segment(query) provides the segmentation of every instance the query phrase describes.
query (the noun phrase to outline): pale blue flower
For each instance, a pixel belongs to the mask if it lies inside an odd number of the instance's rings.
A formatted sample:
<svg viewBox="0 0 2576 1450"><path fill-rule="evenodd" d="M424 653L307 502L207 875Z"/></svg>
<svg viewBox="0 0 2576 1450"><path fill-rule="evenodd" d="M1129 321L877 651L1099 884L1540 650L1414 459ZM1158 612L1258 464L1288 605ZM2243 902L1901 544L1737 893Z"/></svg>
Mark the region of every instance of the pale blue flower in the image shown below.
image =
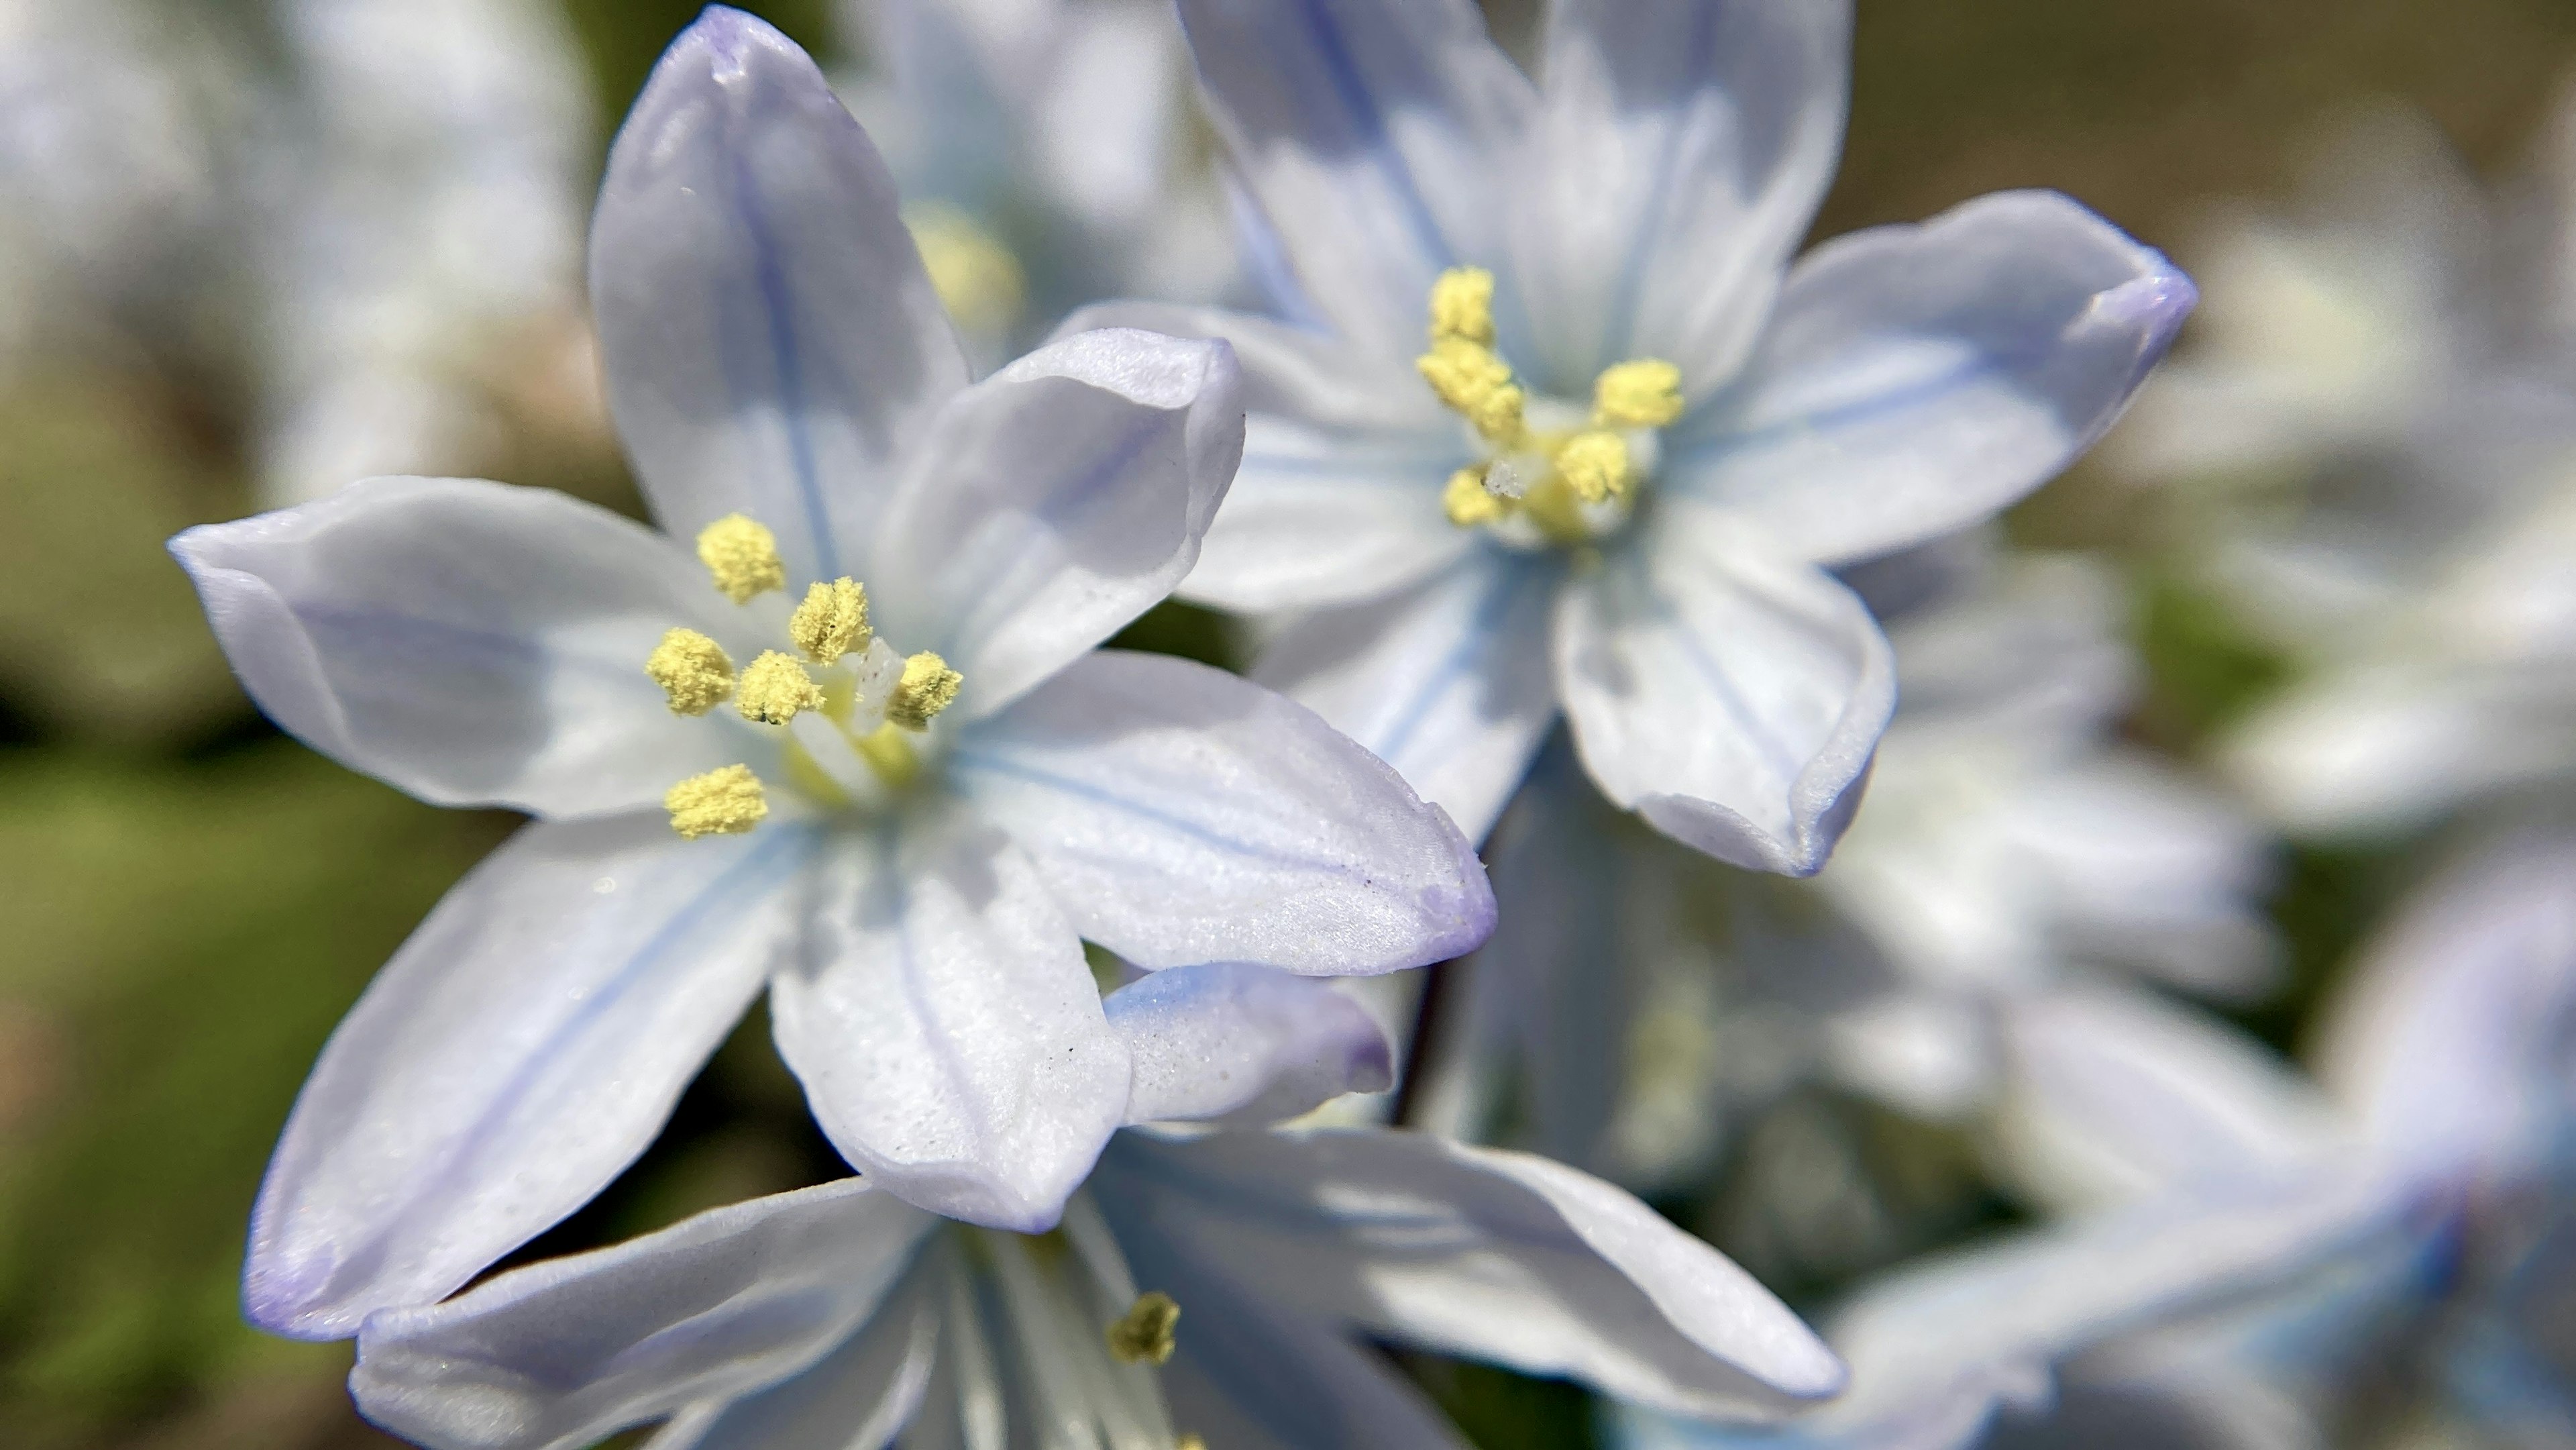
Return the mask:
<svg viewBox="0 0 2576 1450"><path fill-rule="evenodd" d="M1862 602L1824 571L1973 525L2056 473L2111 422L2193 302L2191 283L2164 260L2064 197L2034 192L1992 195L1928 223L1856 233L1789 264L1831 173L1845 112L1849 6L1841 0L1566 0L1548 10L1536 86L1489 40L1470 0L1185 0L1181 7L1214 121L1293 270L1295 323L1134 304L1077 315L1233 340L1246 365L1253 415L1244 472L1183 596L1231 610L1292 616L1258 671L1367 744L1481 838L1562 710L1588 773L1609 799L1684 843L1737 864L1800 875L1819 868L1850 817L1895 693L1886 644ZM1444 361L1454 414L1416 368L1427 350Z"/></svg>
<svg viewBox="0 0 2576 1450"><path fill-rule="evenodd" d="M1131 1058L1104 1015L1081 938L1144 968L1242 961L1313 974L1386 972L1457 954L1490 930L1493 900L1467 842L1388 769L1289 701L1203 665L1092 648L1160 599L1189 567L1241 446L1237 375L1225 346L1115 330L1072 336L973 385L870 145L801 50L743 13L713 9L664 56L611 154L590 257L611 401L662 533L554 493L459 480L371 479L301 508L189 531L173 542L239 675L270 717L330 756L440 804L510 806L538 817L451 893L376 981L326 1048L288 1126L255 1213L245 1291L254 1320L292 1335L348 1335L370 1309L437 1298L592 1196L651 1140L684 1085L765 985L781 1048L832 1141L884 1191L963 1218L1042 1229L1131 1107Z"/></svg>
<svg viewBox="0 0 2576 1450"><path fill-rule="evenodd" d="M1771 1417L1836 1391L1843 1369L1794 1315L1739 1269L1617 1189L1544 1160L1382 1131L1256 1131L1187 1136L1166 1128L1121 1134L1052 1233L1038 1239L946 1222L852 1179L719 1210L618 1247L512 1271L445 1304L375 1313L363 1327L351 1389L368 1417L435 1450L572 1450L616 1429L668 1417L655 1448L1065 1445L1167 1450L1177 1445L1286 1450L1454 1446L1455 1432L1364 1338L1496 1361L1533 1374L1566 1375L1666 1411ZM1247 1091L1284 1110L1341 1087L1383 1085L1386 1047L1366 1015L1319 983L1270 981L1277 1011L1338 1043L1373 1042L1372 1075L1308 1074L1302 1089L1274 1093L1277 1058L1226 1058ZM1188 1007L1214 1041L1238 1040L1268 1012ZM1197 996L1202 973L1185 968L1150 984Z"/></svg>

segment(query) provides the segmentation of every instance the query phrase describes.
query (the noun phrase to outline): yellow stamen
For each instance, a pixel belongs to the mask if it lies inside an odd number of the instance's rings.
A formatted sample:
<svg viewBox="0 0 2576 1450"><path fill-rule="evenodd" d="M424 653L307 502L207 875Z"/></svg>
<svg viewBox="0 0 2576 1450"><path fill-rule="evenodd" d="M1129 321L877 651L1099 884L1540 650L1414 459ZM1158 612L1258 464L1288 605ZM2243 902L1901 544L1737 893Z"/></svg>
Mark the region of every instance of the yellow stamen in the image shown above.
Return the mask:
<svg viewBox="0 0 2576 1450"><path fill-rule="evenodd" d="M738 605L771 590L784 589L786 580L784 566L771 531L751 518L736 512L714 521L699 533L696 544L698 556L709 570L719 590Z"/></svg>
<svg viewBox="0 0 2576 1450"><path fill-rule="evenodd" d="M1556 469L1576 495L1586 504L1600 504L1624 492L1628 484L1630 463L1626 442L1617 432L1585 431L1567 440L1555 457Z"/></svg>
<svg viewBox="0 0 2576 1450"><path fill-rule="evenodd" d="M646 673L665 690L672 713L688 716L702 716L732 693L734 687L733 664L726 652L707 635L684 628L672 628L648 656L645 666Z"/></svg>
<svg viewBox="0 0 2576 1450"><path fill-rule="evenodd" d="M737 710L748 720L766 724L785 724L801 711L822 708L825 703L825 695L798 660L780 651L765 651L743 670L738 686Z"/></svg>
<svg viewBox="0 0 2576 1450"><path fill-rule="evenodd" d="M1111 1355L1124 1364L1153 1363L1159 1365L1168 1362L1176 1347L1175 1329L1181 1312L1177 1302L1161 1291L1149 1291L1139 1296L1122 1317L1107 1326L1106 1335Z"/></svg>
<svg viewBox="0 0 2576 1450"><path fill-rule="evenodd" d="M1451 337L1490 348L1496 337L1491 308L1495 282L1492 272L1477 267L1458 267L1445 270L1436 281L1430 297L1430 335L1434 343Z"/></svg>
<svg viewBox="0 0 2576 1450"><path fill-rule="evenodd" d="M1175 1439L1175 1450L1208 1450L1204 1438L1194 1433L1182 1433Z"/></svg>
<svg viewBox="0 0 2576 1450"><path fill-rule="evenodd" d="M846 576L827 584L819 582L810 585L806 597L790 617L789 632L792 641L810 658L822 664L832 664L849 652L866 647L871 636L865 588Z"/></svg>
<svg viewBox="0 0 2576 1450"><path fill-rule="evenodd" d="M1680 390L1680 372L1673 364L1659 359L1648 358L1622 362L1603 371L1596 380L1594 423L1596 427L1622 428L1662 428L1678 420L1687 406Z"/></svg>
<svg viewBox="0 0 2576 1450"><path fill-rule="evenodd" d="M1509 502L1492 494L1485 486L1485 468L1473 466L1456 470L1443 491L1443 506L1448 518L1455 525L1465 527L1499 520L1510 512Z"/></svg>
<svg viewBox="0 0 2576 1450"><path fill-rule="evenodd" d="M669 789L664 800L674 831L689 840L712 834L742 834L751 831L765 817L767 810L763 786L746 765L735 764L683 780Z"/></svg>
<svg viewBox="0 0 2576 1450"><path fill-rule="evenodd" d="M901 789L917 777L920 770L920 760L905 730L889 721L867 735L855 739L854 745L861 757L884 785L893 789Z"/></svg>
<svg viewBox="0 0 2576 1450"><path fill-rule="evenodd" d="M1417 368L1445 405L1460 413L1489 441L1506 444L1517 438L1522 430L1523 391L1513 383L1510 366L1485 346L1458 337L1436 340L1431 350L1417 359Z"/></svg>
<svg viewBox="0 0 2576 1450"><path fill-rule="evenodd" d="M1026 297L1025 273L1011 251L964 212L947 204L931 202L904 207L902 216L913 237L933 287L946 310L966 331L990 333L1006 330L1018 319Z"/></svg>
<svg viewBox="0 0 2576 1450"><path fill-rule="evenodd" d="M926 651L909 656L886 709L886 718L893 723L915 731L926 729L930 722L953 703L962 685L962 675L948 667L941 655Z"/></svg>

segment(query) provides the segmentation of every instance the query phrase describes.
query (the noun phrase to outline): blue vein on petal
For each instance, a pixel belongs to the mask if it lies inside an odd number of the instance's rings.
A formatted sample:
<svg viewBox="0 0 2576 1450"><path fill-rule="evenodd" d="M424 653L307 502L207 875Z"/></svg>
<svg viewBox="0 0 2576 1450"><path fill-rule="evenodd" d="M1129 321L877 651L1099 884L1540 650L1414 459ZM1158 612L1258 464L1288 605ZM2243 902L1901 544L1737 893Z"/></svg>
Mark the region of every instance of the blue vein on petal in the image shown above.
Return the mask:
<svg viewBox="0 0 2576 1450"><path fill-rule="evenodd" d="M1051 491L1037 507L1018 516L1027 522L1014 539L1016 562L1026 558L1025 548L1032 539L1062 536L1073 522L1127 476L1138 457L1186 417L1186 409L1152 411L1135 422L1118 444L1071 487ZM1007 591L999 587L1004 577L1000 569L981 567L1002 550L1000 541L976 550L976 556L950 558L940 566L952 580L981 580L975 609L947 633L945 653L953 660L970 656L969 644L990 634L996 619L1027 603L1027 590Z"/></svg>
<svg viewBox="0 0 2576 1450"><path fill-rule="evenodd" d="M949 756L951 773L968 772L1003 778L1061 793L1083 801L1139 818L1203 844L1271 864L1304 867L1331 873L1369 878L1370 873L1350 862L1303 856L1285 855L1216 833L1197 823L1135 800L1121 797L1099 787L991 753L960 747Z"/></svg>
<svg viewBox="0 0 2576 1450"><path fill-rule="evenodd" d="M1674 449L1661 471L1666 485L1689 489L1696 481L1682 475L1693 467L1720 461L1730 455L1792 439L1800 435L1858 426L1922 405L1996 375L2012 376L2005 365L2015 362L2045 363L2051 355L2040 352L2024 357L1980 350L1947 370L1894 391L1752 429L1713 432L1689 439ZM1700 427L1718 427L1713 421Z"/></svg>
<svg viewBox="0 0 2576 1450"><path fill-rule="evenodd" d="M913 941L912 892L898 857L898 842L892 829L879 827L873 841L878 880L886 883L881 901L892 913L896 940L897 970L914 1020L922 1026L925 1045L939 1059L979 1139L989 1141L996 1136L985 1103L974 1087L974 1074L958 1053L954 1034L944 1029L933 992L926 991L920 978L919 957Z"/></svg>
<svg viewBox="0 0 2576 1450"><path fill-rule="evenodd" d="M1620 274L1611 313L1617 331L1603 339L1600 355L1593 361L1596 369L1626 355L1632 346L1649 251L1668 223L1671 198L1677 189L1674 175L1679 165L1683 130L1681 108L1667 118L1644 213L1632 234L1631 245ZM1713 3L1700 6L1694 18L1694 29L1686 55L1692 61L1713 62L1714 28L1722 7ZM1716 90L1712 73L1708 90Z"/></svg>
<svg viewBox="0 0 2576 1450"><path fill-rule="evenodd" d="M1641 560L1632 564L1628 572L1634 594L1644 613L1674 641L1745 736L1761 749L1779 779L1784 792L1793 789L1805 770L1797 752L1771 732L1770 723L1758 715L1722 665L1702 646L1697 629L1677 612L1663 593L1654 586Z"/></svg>
<svg viewBox="0 0 2576 1450"><path fill-rule="evenodd" d="M686 901L650 934L602 985L585 996L577 1010L548 1033L544 1041L520 1059L508 1078L490 1097L482 1113L439 1159L435 1171L412 1176L415 1185L430 1177L441 1180L460 1163L473 1161L502 1129L537 1077L613 1008L619 1005L660 960L707 920L719 902L733 900L740 910L750 910L786 880L820 832L813 826L778 825L758 834L741 856ZM381 1234L369 1246L369 1256L381 1261L389 1246ZM419 1205L414 1198L403 1217Z"/></svg>
<svg viewBox="0 0 2576 1450"><path fill-rule="evenodd" d="M1424 251L1437 269L1455 265L1454 254L1404 161L1387 134L1383 113L1353 60L1347 41L1325 8L1324 0L1296 0L1296 8L1304 19L1312 41L1312 49L1348 119L1368 149L1370 160L1397 200Z"/></svg>
<svg viewBox="0 0 2576 1450"><path fill-rule="evenodd" d="M780 419L787 436L796 483L821 578L832 578L842 573L807 425L804 380L790 309L793 301L769 220L748 163L738 155L732 158L736 208L753 247L755 282L759 289L780 395Z"/></svg>
<svg viewBox="0 0 2576 1450"><path fill-rule="evenodd" d="M1369 748L1384 761L1397 761L1448 687L1481 661L1501 635L1507 616L1515 612L1521 601L1511 598L1525 586L1534 565L1506 560L1495 567L1493 577L1471 609L1469 626L1439 663L1422 678L1419 686L1383 732L1372 732Z"/></svg>

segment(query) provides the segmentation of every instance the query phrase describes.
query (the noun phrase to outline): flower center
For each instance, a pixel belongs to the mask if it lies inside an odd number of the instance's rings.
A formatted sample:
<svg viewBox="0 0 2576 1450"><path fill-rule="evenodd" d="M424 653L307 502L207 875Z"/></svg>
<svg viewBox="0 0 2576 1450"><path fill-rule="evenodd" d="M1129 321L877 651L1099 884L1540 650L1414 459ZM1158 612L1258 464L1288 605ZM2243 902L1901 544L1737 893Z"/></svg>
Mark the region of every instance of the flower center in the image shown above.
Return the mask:
<svg viewBox="0 0 2576 1450"><path fill-rule="evenodd" d="M1439 398L1471 426L1485 457L1451 476L1442 501L1453 525L1488 527L1511 543L1580 545L1615 529L1633 511L1637 488L1652 471L1658 450L1657 431L1678 419L1686 407L1677 367L1655 358L1616 363L1597 376L1590 409L1557 398L1529 398L1494 347L1493 275L1481 267L1446 270L1434 284L1429 303L1430 350L1417 359L1417 367Z"/></svg>
<svg viewBox="0 0 2576 1450"><path fill-rule="evenodd" d="M871 629L864 586L846 577L812 584L787 623L787 641L796 651L766 650L739 671L718 642L690 628L671 628L645 661L645 672L663 688L673 714L704 717L730 697L743 722L783 733L782 754L790 781L808 795L835 806L853 805L870 780L880 793L899 790L920 773L920 757L911 741L956 699L963 678L934 652L900 656ZM743 763L681 780L664 797L674 831L687 838L749 832L768 811L765 784ZM786 585L786 573L770 529L735 513L710 524L698 535L697 550L717 589L739 606Z"/></svg>

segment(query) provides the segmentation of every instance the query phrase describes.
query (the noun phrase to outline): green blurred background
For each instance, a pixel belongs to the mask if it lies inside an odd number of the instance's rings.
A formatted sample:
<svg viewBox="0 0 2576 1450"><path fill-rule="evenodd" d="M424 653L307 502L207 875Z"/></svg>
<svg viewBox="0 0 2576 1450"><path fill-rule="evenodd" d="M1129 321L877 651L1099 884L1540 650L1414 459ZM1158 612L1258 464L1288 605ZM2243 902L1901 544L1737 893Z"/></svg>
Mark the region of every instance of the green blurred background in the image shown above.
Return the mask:
<svg viewBox="0 0 2576 1450"><path fill-rule="evenodd" d="M0 1441L14 1447L321 1447L386 1442L354 1418L341 1388L347 1347L286 1344L244 1327L235 1300L243 1223L269 1147L313 1054L370 974L451 881L511 828L504 816L433 810L329 764L266 727L236 691L161 540L181 527L250 510L238 388L183 369L84 361L76 370L39 367L0 398L0 908L9 946L0 956ZM2531 131L2576 52L2576 5L2564 0L1951 0L1861 0L1849 153L1817 234L1924 215L1991 188L2038 185L2068 190L2190 265L2196 214L2215 198L2285 194L2309 140L2360 103L2391 97L2426 111L2482 169L2501 165ZM754 1020L690 1094L669 1136L608 1198L541 1241L542 1250L581 1246L833 1171ZM2184 753L2273 669L2218 610L2172 584L2131 520L2079 469L2016 516L2024 538L2125 549L2141 567L2140 632L2155 684L2132 729ZM2387 860L2311 853L2294 856L2274 906L2291 941L2301 989L2251 1023L2286 1044L2321 979L2386 894ZM564 0L594 75L606 135L662 44L695 13L676 0ZM611 445L594 424L532 419L491 462L493 475L620 502L631 495ZM1577 1423L1564 1396L1483 1371L1424 1365L1422 1373L1489 1443L1554 1443ZM822 0L751 7L823 54L834 37ZM1187 618L1149 622L1162 641L1203 637ZM1526 3L1494 5L1504 25L1526 21Z"/></svg>

